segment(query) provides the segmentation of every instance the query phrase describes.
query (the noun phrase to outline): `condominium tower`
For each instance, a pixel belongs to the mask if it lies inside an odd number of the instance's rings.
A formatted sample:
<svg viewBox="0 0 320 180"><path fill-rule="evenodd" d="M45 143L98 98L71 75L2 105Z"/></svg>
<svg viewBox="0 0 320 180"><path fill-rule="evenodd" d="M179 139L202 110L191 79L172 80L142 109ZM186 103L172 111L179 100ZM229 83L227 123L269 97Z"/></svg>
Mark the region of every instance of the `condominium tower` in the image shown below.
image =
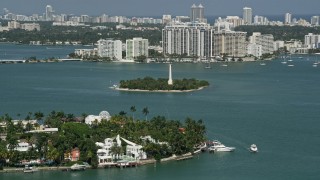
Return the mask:
<svg viewBox="0 0 320 180"><path fill-rule="evenodd" d="M252 15L253 17L252 12L252 8L248 7L244 7L243 10L243 16L244 24L247 25L251 25L252 23Z"/></svg>
<svg viewBox="0 0 320 180"><path fill-rule="evenodd" d="M120 40L104 39L100 39L97 43L98 56L103 57L108 57L112 60L121 60L122 58L122 43Z"/></svg>
<svg viewBox="0 0 320 180"><path fill-rule="evenodd" d="M140 56L144 56L148 57L148 39L143 39L140 37L135 38L126 40L126 59L129 60L133 60L138 57Z"/></svg>
<svg viewBox="0 0 320 180"><path fill-rule="evenodd" d="M45 16L46 21L52 21L53 19L53 15L54 11L52 6L51 5L47 5L46 7L46 11Z"/></svg>
<svg viewBox="0 0 320 180"><path fill-rule="evenodd" d="M163 51L164 55L170 55L174 54L200 58L208 57L212 57L212 39L213 31L212 27L208 24L204 23L180 23L169 26L166 26L162 31Z"/></svg>
<svg viewBox="0 0 320 180"><path fill-rule="evenodd" d="M242 32L226 30L224 30L219 32L215 32L213 35L213 56L219 56L224 55L238 57L244 57L246 53L246 32Z"/></svg>
<svg viewBox="0 0 320 180"><path fill-rule="evenodd" d="M288 13L286 13L285 16L285 22L284 22L286 25L290 25L292 22L292 14Z"/></svg>
<svg viewBox="0 0 320 180"><path fill-rule="evenodd" d="M191 22L197 22L195 21L201 22L205 22L206 20L204 18L204 8L200 3L199 6L196 6L194 3L191 7L191 9L190 18Z"/></svg>

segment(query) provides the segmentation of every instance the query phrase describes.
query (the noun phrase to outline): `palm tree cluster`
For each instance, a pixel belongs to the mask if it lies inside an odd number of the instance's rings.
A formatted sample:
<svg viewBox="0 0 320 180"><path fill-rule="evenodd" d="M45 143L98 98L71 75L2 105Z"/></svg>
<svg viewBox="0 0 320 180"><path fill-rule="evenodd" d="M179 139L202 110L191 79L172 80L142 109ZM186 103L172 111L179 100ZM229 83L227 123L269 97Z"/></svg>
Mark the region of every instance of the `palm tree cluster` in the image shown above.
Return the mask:
<svg viewBox="0 0 320 180"><path fill-rule="evenodd" d="M155 91L158 90L182 90L180 91L186 90L190 90L197 89L201 87L205 87L210 85L209 84L208 82L203 80L189 79L174 79L173 81L173 85L168 85L168 79L162 78L155 79L147 76L148 77L146 77L142 79L140 78L132 80L121 80L120 83L120 88L136 89L143 90Z"/></svg>

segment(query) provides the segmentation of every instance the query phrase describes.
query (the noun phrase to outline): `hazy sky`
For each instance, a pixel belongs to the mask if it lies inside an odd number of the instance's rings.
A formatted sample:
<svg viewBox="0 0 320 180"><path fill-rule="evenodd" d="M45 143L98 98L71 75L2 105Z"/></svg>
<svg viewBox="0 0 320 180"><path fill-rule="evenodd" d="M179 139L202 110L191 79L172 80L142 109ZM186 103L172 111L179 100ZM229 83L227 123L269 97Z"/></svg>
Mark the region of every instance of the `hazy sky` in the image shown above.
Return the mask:
<svg viewBox="0 0 320 180"><path fill-rule="evenodd" d="M320 0L201 0L203 1L195 0L0 0L0 7L1 13L3 8L8 8L13 13L30 15L34 13L41 14L45 12L45 6L48 4L52 5L57 14L63 13L81 15L79 14L96 15L100 15L104 13L110 15L141 16L162 16L163 14L182 15L189 15L191 6L193 3L197 4L202 3L205 8L205 16L216 15L241 15L243 6L247 6L253 8L253 15L279 15L288 12L295 14L309 14L320 15Z"/></svg>

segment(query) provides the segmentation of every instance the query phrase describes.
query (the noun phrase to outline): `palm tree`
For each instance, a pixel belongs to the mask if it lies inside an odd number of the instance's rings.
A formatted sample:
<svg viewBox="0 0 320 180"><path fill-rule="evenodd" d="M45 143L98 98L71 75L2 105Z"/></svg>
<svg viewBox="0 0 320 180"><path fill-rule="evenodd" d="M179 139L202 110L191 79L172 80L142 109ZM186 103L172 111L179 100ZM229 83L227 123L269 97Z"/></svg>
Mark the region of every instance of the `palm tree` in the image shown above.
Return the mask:
<svg viewBox="0 0 320 180"><path fill-rule="evenodd" d="M144 107L146 108L143 108L142 113L146 116L146 120L147 120L147 116L149 113L148 107Z"/></svg>
<svg viewBox="0 0 320 180"><path fill-rule="evenodd" d="M44 117L44 114L43 113L39 111L39 112L34 113L34 115L35 119L40 120Z"/></svg>
<svg viewBox="0 0 320 180"><path fill-rule="evenodd" d="M130 110L133 114L133 121L134 119L134 114L136 111L136 110L135 106L131 106L130 109Z"/></svg>

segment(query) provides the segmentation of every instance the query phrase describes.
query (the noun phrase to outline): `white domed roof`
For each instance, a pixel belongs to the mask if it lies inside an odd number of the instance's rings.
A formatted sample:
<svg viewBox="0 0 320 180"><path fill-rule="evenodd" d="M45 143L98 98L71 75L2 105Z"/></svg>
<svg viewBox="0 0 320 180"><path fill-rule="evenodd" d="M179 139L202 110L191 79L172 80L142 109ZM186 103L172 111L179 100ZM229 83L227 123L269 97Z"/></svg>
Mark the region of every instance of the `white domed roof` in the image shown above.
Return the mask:
<svg viewBox="0 0 320 180"><path fill-rule="evenodd" d="M105 111L101 111L99 115L102 119L104 119L109 120L111 117L109 113L110 112Z"/></svg>

